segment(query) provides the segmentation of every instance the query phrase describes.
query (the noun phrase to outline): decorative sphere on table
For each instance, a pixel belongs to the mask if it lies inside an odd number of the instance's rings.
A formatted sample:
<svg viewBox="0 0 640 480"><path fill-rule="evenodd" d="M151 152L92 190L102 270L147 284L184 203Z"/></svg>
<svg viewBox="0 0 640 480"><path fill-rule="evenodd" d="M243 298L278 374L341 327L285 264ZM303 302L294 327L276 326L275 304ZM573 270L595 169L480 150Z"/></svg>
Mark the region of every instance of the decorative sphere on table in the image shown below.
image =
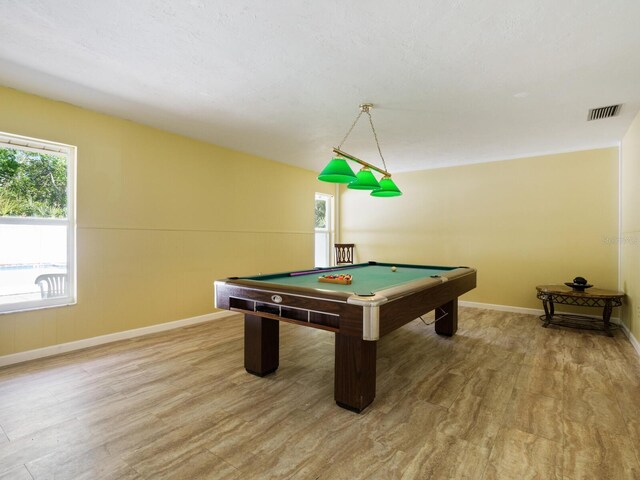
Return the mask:
<svg viewBox="0 0 640 480"><path fill-rule="evenodd" d="M397 267L396 266L392 266L391 269L392 272L396 272L397 271Z"/></svg>

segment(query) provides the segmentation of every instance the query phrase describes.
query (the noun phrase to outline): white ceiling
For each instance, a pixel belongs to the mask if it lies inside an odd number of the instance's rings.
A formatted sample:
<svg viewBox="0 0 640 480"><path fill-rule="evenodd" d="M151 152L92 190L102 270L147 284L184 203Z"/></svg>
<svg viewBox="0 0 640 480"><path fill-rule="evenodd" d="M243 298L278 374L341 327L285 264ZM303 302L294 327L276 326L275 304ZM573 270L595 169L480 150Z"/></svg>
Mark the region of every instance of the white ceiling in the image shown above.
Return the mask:
<svg viewBox="0 0 640 480"><path fill-rule="evenodd" d="M323 167L359 112L359 103L374 102L373 118L389 171L395 172L613 145L619 142L640 107L640 0L445 0L359 1L233 0L0 0L0 84L71 103L268 158L316 170ZM342 149L376 165L381 163L365 116ZM588 108L624 103L619 117L587 123Z"/></svg>

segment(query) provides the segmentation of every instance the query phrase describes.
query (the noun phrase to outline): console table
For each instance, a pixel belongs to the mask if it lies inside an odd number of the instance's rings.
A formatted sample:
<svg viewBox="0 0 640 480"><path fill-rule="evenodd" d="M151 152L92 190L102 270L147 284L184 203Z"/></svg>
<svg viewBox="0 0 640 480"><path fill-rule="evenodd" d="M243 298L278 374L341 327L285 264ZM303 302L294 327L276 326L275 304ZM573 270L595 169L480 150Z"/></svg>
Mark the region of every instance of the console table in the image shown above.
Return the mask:
<svg viewBox="0 0 640 480"><path fill-rule="evenodd" d="M622 305L622 300L625 294L623 292L594 288L590 288L583 291L577 291L565 285L536 285L537 296L543 303L545 315L541 317L544 321L543 327L547 327L551 324L570 327L603 330L607 335L612 336L610 319L613 308ZM589 307L603 307L603 313L602 317L603 325L602 329L595 326L595 322L584 316L564 314L555 314L554 304L560 304Z"/></svg>

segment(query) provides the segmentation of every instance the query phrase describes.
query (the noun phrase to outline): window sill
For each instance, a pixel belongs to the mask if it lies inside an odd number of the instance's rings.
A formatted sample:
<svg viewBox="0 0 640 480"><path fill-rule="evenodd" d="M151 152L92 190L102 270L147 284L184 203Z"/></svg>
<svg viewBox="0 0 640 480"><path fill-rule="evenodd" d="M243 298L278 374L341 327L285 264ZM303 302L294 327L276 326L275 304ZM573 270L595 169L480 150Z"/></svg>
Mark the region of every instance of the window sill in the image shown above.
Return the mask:
<svg viewBox="0 0 640 480"><path fill-rule="evenodd" d="M59 302L36 305L31 304L29 305L11 304L0 306L0 315L29 312L40 310L63 307L69 307L77 305L77 300L69 298L62 298Z"/></svg>

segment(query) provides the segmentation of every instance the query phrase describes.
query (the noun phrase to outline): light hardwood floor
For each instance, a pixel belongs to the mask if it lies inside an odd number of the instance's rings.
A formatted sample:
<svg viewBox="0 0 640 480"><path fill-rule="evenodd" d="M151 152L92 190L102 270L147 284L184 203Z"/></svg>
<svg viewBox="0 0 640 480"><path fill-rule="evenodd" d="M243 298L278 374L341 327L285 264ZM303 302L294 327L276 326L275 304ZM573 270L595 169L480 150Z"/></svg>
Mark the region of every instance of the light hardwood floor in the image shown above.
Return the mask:
<svg viewBox="0 0 640 480"><path fill-rule="evenodd" d="M276 374L260 379L243 370L242 320L239 316L0 369L0 479L241 479L534 479L640 479L640 360L620 330L612 339L595 332L542 328L536 316L462 308L457 336L445 339L417 320L383 338L378 345L377 397L361 415L338 408L333 401L333 334L281 323L281 362Z"/></svg>

